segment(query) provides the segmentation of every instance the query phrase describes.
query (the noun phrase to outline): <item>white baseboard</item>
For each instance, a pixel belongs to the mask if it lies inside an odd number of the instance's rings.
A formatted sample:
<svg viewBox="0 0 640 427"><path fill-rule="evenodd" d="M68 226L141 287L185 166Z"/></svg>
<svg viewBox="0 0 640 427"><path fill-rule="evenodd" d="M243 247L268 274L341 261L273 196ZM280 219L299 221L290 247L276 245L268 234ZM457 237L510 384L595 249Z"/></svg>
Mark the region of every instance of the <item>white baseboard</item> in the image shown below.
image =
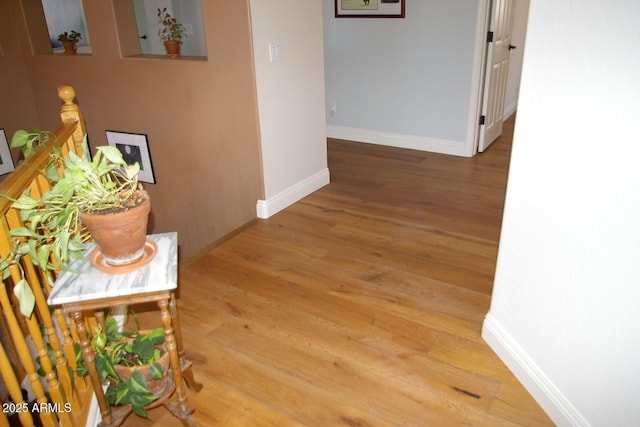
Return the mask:
<svg viewBox="0 0 640 427"><path fill-rule="evenodd" d="M332 138L341 139L366 143L396 147L438 153L459 156L468 157L472 156L472 148L464 141L457 141L390 133L369 130L336 126L327 126L327 137Z"/></svg>
<svg viewBox="0 0 640 427"><path fill-rule="evenodd" d="M564 395L537 365L518 343L502 326L489 312L483 322L482 337L502 360L545 411L557 426L589 427L590 423L584 418Z"/></svg>
<svg viewBox="0 0 640 427"><path fill-rule="evenodd" d="M267 198L267 200L258 200L256 208L258 218L264 219L268 218L287 207L326 185L330 182L329 170L327 168L293 185L272 197Z"/></svg>

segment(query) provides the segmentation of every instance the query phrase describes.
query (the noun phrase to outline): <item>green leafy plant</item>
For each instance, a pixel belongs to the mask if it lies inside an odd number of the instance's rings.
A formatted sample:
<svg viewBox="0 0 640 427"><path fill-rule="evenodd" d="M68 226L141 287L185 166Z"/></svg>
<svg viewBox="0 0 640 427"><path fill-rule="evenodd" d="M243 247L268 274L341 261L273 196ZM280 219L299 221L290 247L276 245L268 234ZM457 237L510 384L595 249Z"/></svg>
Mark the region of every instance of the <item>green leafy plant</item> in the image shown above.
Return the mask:
<svg viewBox="0 0 640 427"><path fill-rule="evenodd" d="M162 328L158 328L147 333L133 332L129 333L119 332L117 324L113 317L106 320L106 331L101 326L97 327L91 342L95 350L95 362L100 379L103 383L110 382L105 395L109 405L121 405L130 404L133 412L142 417L147 417L144 407L156 400L159 396L155 395L149 390L146 377L140 372L134 370L130 377L126 378L121 375L117 366L138 367L149 365L149 374L152 379L162 379L166 374L158 362L164 351L160 346L164 343L164 333Z"/></svg>
<svg viewBox="0 0 640 427"><path fill-rule="evenodd" d="M31 315L35 302L31 289L25 280L19 260L25 254L29 255L34 265L39 266L46 274L47 278L53 286L52 272L65 267L71 259L79 259L84 251L86 242L90 241L90 235L80 221L80 212L102 212L122 210L136 206L140 201L138 178L139 164L128 165L117 148L110 146L99 147L93 160L82 158L72 152L63 158L58 151L52 151L50 164L41 172L53 187L38 199L31 196L27 189L17 200L1 193L0 195L13 201L12 207L18 210L24 226L10 230L14 240L14 251L0 263L4 279L10 275L9 265L17 265L22 273L22 280L17 281L13 291L20 302L21 312L27 317ZM43 143L36 132L25 133L11 139L27 153ZM49 135L41 131L39 135Z"/></svg>
<svg viewBox="0 0 640 427"><path fill-rule="evenodd" d="M186 37L186 30L184 26L178 22L176 18L171 16L167 11L166 7L162 9L158 8L157 13L161 27L157 33L162 41L177 41L181 43L183 37Z"/></svg>
<svg viewBox="0 0 640 427"><path fill-rule="evenodd" d="M79 42L79 41L82 37L80 33L75 31L76 30L71 30L70 32L66 32L66 31L58 35L58 41L62 42L63 43L71 43L75 44Z"/></svg>
<svg viewBox="0 0 640 427"><path fill-rule="evenodd" d="M15 132L10 143L12 148L21 148L22 151L25 158L30 157L36 149L49 140L55 138L55 134L49 131L42 131L32 126L29 130L19 130Z"/></svg>
<svg viewBox="0 0 640 427"><path fill-rule="evenodd" d="M61 264L66 264L72 255L76 255L84 249L83 244L90 238L81 225L79 216L82 211L97 212L113 209L122 209L133 206L138 202L134 195L138 187L137 176L139 164L128 165L117 148L110 146L99 147L92 161L84 159L72 152L64 159L58 154L52 154L53 164L46 172L47 179L55 185L39 199L31 197L28 190L11 205L20 211L20 215L25 226L11 230L11 236L27 238L30 245L29 252L35 264L43 268L49 268L49 257L51 253ZM62 163L65 168L62 176L55 166Z"/></svg>

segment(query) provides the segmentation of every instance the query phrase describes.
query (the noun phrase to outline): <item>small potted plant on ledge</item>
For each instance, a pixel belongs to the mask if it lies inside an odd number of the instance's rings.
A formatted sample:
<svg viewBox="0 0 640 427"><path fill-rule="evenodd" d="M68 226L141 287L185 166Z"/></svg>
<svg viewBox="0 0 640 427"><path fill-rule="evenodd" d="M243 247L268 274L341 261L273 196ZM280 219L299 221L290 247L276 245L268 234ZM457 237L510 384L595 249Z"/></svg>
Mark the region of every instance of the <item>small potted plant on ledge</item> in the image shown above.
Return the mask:
<svg viewBox="0 0 640 427"><path fill-rule="evenodd" d="M182 42L182 38L186 36L186 31L184 26L168 13L166 8L162 9L158 8L157 13L161 27L158 32L159 37L164 43L166 51L168 57L174 58L180 56L180 46Z"/></svg>
<svg viewBox="0 0 640 427"><path fill-rule="evenodd" d="M119 407L124 413L115 417L127 417L129 404L134 413L143 417L147 416L145 408L171 392L173 384L169 382L168 370L170 362L169 353L163 345L164 341L164 332L161 327L150 331L132 332L119 332L117 323L112 317L106 320L106 331L99 325L96 329L91 341L95 354L96 369L102 383L109 383L105 396L110 406ZM78 367L78 374L83 375L87 374L86 364L82 361Z"/></svg>
<svg viewBox="0 0 640 427"><path fill-rule="evenodd" d="M77 51L77 44L82 37L80 33L73 30L69 31L71 32L66 32L59 34L58 39L62 44L64 48L64 55L75 55Z"/></svg>

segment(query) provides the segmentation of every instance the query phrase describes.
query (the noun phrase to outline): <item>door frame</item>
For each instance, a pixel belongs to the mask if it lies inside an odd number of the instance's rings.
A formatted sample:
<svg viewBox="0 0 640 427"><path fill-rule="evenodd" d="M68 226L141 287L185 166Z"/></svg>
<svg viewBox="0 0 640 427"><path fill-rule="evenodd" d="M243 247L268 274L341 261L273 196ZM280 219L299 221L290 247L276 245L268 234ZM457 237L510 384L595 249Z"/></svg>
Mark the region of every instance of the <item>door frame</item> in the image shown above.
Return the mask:
<svg viewBox="0 0 640 427"><path fill-rule="evenodd" d="M486 40L490 25L492 0L479 0L476 21L476 28L474 58L472 70L475 77L472 82L472 92L468 128L468 156L475 156L478 152L480 129L480 117L482 112L486 72L486 67L488 44Z"/></svg>
<svg viewBox="0 0 640 427"><path fill-rule="evenodd" d="M486 42L487 34L490 29L492 6L492 0L479 0L478 5L476 29L476 33L473 68L473 75L476 76L472 82L472 92L468 125L468 150L469 156L475 156L478 152L478 148L480 132L480 117L482 112L486 72L486 63L487 59L488 43ZM517 68L521 71L522 65L522 56L521 54L524 49L526 34L522 34L522 39L517 40L517 49L520 50L518 58ZM518 12L522 6L521 4L523 0L514 0L515 8L515 17L518 18ZM518 20L514 20L514 26L520 24L526 24L526 19L530 5L530 0L527 3L527 14L524 16L525 22ZM519 87L520 76L518 76L518 83L515 87ZM517 95L516 97L516 107L517 105ZM517 33L514 29L513 34Z"/></svg>

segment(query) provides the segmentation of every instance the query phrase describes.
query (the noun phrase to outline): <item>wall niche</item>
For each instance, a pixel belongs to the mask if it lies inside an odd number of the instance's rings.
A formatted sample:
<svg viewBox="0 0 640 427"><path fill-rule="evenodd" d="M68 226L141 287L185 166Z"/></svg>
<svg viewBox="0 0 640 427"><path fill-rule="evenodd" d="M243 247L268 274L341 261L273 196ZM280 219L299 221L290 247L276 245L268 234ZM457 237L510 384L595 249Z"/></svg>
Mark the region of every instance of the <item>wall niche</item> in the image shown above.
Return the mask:
<svg viewBox="0 0 640 427"><path fill-rule="evenodd" d="M81 34L81 38L78 44L78 52L84 54L91 54L91 47L88 29L81 0L44 0L40 1L21 1L22 10L27 26L32 53L39 54L63 53L63 49L58 37L61 33L75 31Z"/></svg>
<svg viewBox="0 0 640 427"><path fill-rule="evenodd" d="M165 57L165 49L163 43L158 34L161 27L157 13L158 9L165 9L185 27L186 35L182 40L181 55L191 59L203 58L207 56L201 8L201 0L113 0L117 28L120 41L121 53L123 57Z"/></svg>

